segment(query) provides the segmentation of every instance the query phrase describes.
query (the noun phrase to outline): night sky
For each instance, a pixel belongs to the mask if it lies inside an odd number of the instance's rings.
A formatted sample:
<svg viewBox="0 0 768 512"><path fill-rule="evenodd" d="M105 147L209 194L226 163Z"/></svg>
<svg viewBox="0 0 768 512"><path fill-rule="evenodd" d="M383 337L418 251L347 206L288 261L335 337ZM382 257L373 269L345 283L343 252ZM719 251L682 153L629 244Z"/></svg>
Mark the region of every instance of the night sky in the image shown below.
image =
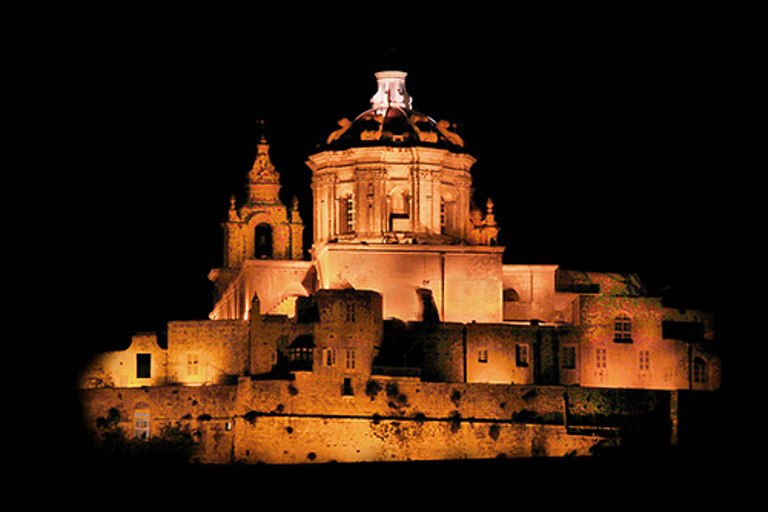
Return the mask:
<svg viewBox="0 0 768 512"><path fill-rule="evenodd" d="M127 347L132 332L162 330L169 320L205 319L212 306L212 288L206 273L221 265L221 229L233 192L242 203L246 177L256 155L257 119L266 119L272 159L281 175L283 201L297 195L306 228L306 249L311 242L310 172L304 163L343 117L352 118L368 108L376 87L374 72L389 69L408 71L407 87L417 111L458 123L469 152L479 160L473 168L476 204L493 197L506 263L555 263L573 269L638 272L655 291L665 287L710 303L717 298L722 249L730 243L736 186L753 169L742 155L756 140L758 77L765 70L757 58L757 8L746 7L727 11L604 12L577 5L562 11L456 14L448 20L385 22L372 18L330 26L286 21L287 17L250 19L243 23L157 19L140 16L114 18L46 44L41 57L41 92L47 99L40 135L60 150L43 167L58 225L48 250L60 258L66 308L85 348Z"/></svg>

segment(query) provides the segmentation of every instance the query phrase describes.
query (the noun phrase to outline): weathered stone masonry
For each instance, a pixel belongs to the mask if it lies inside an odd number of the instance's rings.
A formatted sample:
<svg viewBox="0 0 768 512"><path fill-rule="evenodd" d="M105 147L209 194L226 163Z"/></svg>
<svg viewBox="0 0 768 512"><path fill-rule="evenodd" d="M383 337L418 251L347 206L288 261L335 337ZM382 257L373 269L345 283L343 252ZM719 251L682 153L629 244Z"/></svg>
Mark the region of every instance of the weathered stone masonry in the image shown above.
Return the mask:
<svg viewBox="0 0 768 512"><path fill-rule="evenodd" d="M639 417L663 423L668 417L668 393L632 390L600 390L554 386L527 386L421 382L417 380L372 377L368 385L351 396L342 395L340 388L328 382L319 383L298 374L295 380L258 381L243 376L236 385L191 387L185 386L82 390L86 425L93 429L97 417L106 417L111 407L120 411L121 427L131 433L133 413L138 407L150 411L151 430L157 433L165 424L185 424L200 433L198 451L193 458L204 463L285 463L443 459L586 455L598 447L613 445L620 428L631 428Z"/></svg>

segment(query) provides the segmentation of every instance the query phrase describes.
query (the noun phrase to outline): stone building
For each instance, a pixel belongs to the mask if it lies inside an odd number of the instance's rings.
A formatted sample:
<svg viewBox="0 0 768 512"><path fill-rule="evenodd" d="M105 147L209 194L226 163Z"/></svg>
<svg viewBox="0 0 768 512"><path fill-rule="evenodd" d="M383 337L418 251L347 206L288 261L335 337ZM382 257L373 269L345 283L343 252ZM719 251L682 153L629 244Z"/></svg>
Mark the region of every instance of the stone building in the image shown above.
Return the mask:
<svg viewBox="0 0 768 512"><path fill-rule="evenodd" d="M627 416L647 414L671 423L670 439L675 440L677 390L716 390L721 380L720 362L715 350L713 320L707 311L666 308L661 299L648 294L637 276L561 269L556 265L503 265L492 201L482 210L472 202L472 157L451 125L413 110L403 72L377 72L378 89L368 109L351 121L345 118L307 163L312 171L314 241L310 261L302 261L302 224L296 199L288 209L278 198L279 176L270 160L266 140L259 141L255 163L248 176L248 199L238 208L233 197L225 228L223 266L209 272L218 296L209 320L169 322L166 343L151 334L137 334L128 349L98 356L82 374L84 409L90 422L115 407L130 431L132 411L140 411L142 435L155 431L148 425L197 420L204 439L200 460L211 462L287 462L588 454L597 444L616 440L583 433L591 396L613 396L613 409L599 413L626 427ZM115 394L114 389L144 388L146 395Z"/></svg>

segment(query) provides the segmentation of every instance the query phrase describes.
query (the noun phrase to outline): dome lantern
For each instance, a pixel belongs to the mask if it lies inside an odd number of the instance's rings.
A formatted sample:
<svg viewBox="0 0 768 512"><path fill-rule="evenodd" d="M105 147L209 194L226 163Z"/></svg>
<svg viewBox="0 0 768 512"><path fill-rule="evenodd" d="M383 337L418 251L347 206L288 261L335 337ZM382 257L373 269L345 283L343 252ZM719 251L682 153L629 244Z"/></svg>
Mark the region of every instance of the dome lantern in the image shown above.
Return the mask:
<svg viewBox="0 0 768 512"><path fill-rule="evenodd" d="M405 79L408 73L400 71L382 71L375 74L378 84L378 90L375 95L371 98L371 105L378 115L383 114L386 109L392 107L397 107L410 110L412 107L413 98L407 93L405 86Z"/></svg>

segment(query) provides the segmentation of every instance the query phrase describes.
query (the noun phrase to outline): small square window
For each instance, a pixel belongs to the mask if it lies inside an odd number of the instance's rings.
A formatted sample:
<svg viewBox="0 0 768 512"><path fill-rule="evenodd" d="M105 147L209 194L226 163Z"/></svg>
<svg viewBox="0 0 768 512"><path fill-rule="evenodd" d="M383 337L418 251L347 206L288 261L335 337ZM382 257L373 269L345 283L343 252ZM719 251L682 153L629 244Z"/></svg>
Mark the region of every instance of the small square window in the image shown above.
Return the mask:
<svg viewBox="0 0 768 512"><path fill-rule="evenodd" d="M482 349L478 351L478 363L487 363L488 361L488 350L486 349Z"/></svg>

